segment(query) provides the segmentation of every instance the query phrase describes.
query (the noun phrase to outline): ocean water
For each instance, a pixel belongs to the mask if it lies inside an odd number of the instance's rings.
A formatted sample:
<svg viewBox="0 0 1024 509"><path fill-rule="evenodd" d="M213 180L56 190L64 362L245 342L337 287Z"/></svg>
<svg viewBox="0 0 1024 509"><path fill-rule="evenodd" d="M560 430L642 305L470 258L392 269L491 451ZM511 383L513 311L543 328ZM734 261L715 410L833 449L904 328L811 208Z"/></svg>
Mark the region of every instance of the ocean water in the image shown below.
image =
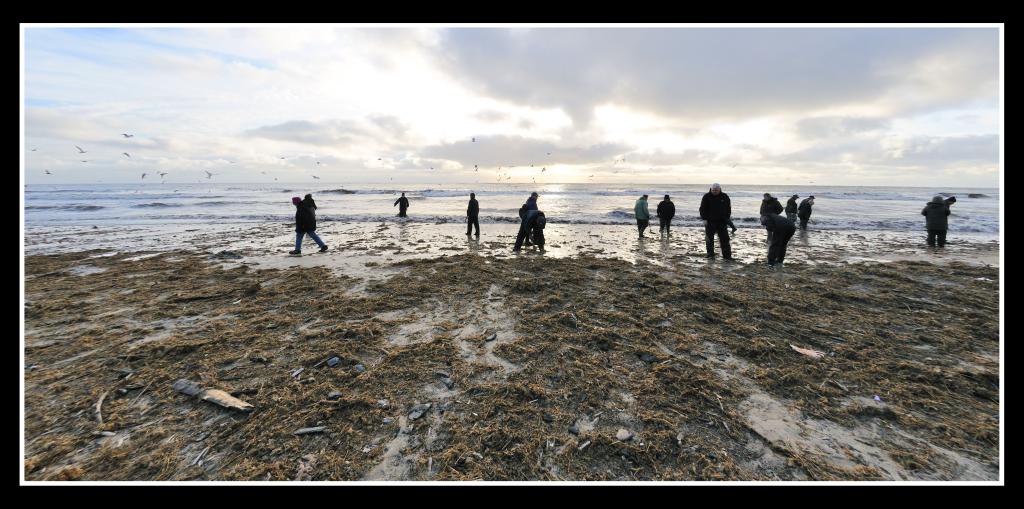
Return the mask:
<svg viewBox="0 0 1024 509"><path fill-rule="evenodd" d="M708 188L704 185L634 185L576 184L518 185L514 184L408 185L404 188L367 185L344 186L325 184L249 184L215 183L202 184L142 183L138 184L28 185L24 191L24 215L26 228L36 229L54 226L185 225L291 222L295 216L290 197L312 193L317 203L317 222L374 223L397 221L397 208L393 204L403 190L410 201L408 222L439 224L464 222L469 192L475 192L480 204L480 223L518 223L518 209L532 191L540 193L539 206L552 224L605 225L634 224L633 205L641 194L647 193L652 217L664 194L670 194L677 210L673 224L682 227L699 225L699 201ZM939 192L958 198L949 220L950 231L999 237L999 189L806 186L736 186L722 189L731 197L734 223L740 228L760 228L758 212L763 192L770 192L784 204L791 194L816 197L811 222L816 229L855 231L915 231L924 230L923 205Z"/></svg>

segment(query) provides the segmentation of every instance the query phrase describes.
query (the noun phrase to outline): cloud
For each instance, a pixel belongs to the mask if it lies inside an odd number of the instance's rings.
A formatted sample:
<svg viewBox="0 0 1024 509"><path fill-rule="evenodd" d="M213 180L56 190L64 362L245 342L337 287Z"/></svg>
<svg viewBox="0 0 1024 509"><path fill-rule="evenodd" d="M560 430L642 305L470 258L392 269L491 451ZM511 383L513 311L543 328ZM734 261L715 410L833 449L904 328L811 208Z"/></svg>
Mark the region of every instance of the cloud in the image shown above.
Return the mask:
<svg viewBox="0 0 1024 509"><path fill-rule="evenodd" d="M490 167L528 166L532 164L536 167L558 164L588 164L609 162L616 156L630 150L629 145L614 143L600 143L588 146L572 146L564 147L554 142L527 138L520 136L491 136L474 142L468 140L425 147L418 152L424 157L458 162L464 167L471 168L475 165Z"/></svg>
<svg viewBox="0 0 1024 509"><path fill-rule="evenodd" d="M909 102L909 108L926 109L932 105L993 97L999 31L994 29L776 28L581 28L491 29L452 28L441 33L439 58L451 74L482 93L537 107L563 107L579 124L588 122L594 106L613 101L662 115L700 119L751 117L786 112L823 110L845 105L871 105L882 100L885 108L900 109L898 98L914 94L921 99Z"/></svg>
<svg viewBox="0 0 1024 509"><path fill-rule="evenodd" d="M816 117L799 120L796 124L796 129L802 137L811 139L840 137L889 128L892 122L887 118L827 117Z"/></svg>

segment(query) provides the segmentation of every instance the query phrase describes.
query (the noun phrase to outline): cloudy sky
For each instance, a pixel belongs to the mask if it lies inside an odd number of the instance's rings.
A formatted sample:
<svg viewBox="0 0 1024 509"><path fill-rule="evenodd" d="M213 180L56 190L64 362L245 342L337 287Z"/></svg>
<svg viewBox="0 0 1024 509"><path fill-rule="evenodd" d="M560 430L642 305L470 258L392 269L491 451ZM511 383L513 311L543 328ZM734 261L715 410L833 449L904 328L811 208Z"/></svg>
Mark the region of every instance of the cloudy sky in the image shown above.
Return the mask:
<svg viewBox="0 0 1024 509"><path fill-rule="evenodd" d="M167 172L167 181L194 182L212 170L220 182L308 181L316 174L322 182L361 183L495 182L499 173L515 182L618 182L877 185L997 187L1000 180L1000 34L998 28L568 27L392 27L310 26L61 28L23 25L24 168L25 182L137 182L141 173Z"/></svg>

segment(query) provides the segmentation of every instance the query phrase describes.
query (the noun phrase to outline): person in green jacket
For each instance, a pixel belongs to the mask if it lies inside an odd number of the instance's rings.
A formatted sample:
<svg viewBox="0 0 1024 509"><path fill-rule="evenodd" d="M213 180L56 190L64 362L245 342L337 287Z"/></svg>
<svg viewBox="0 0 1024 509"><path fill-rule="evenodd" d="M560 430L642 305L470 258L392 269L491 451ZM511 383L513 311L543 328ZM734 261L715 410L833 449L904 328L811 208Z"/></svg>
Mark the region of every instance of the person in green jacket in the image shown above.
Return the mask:
<svg viewBox="0 0 1024 509"><path fill-rule="evenodd" d="M641 198L636 201L634 209L635 216L639 232L639 238L643 239L645 230L649 224L650 216L647 199L648 195L644 194Z"/></svg>

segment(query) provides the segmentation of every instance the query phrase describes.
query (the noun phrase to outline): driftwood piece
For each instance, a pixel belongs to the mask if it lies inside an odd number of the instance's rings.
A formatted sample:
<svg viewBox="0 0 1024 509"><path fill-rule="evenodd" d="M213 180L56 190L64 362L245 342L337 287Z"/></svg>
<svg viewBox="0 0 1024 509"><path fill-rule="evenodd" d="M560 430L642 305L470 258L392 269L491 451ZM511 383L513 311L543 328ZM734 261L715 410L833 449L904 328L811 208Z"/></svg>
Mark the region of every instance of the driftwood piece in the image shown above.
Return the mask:
<svg viewBox="0 0 1024 509"><path fill-rule="evenodd" d="M190 396L196 396L202 400L214 403L220 406L245 412L252 411L254 407L248 403L232 396L226 392L216 389L203 389L197 384L184 379L180 379L173 384L173 388L177 391Z"/></svg>

